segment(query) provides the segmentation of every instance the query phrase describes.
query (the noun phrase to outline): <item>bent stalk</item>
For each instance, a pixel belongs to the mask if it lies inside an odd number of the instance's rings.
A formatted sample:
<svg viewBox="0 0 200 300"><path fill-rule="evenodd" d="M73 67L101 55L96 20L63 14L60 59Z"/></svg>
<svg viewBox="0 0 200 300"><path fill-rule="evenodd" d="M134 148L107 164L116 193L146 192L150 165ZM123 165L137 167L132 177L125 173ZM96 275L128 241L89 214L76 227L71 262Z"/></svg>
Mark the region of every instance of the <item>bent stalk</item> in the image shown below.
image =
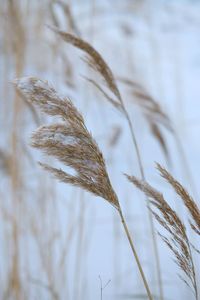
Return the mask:
<svg viewBox="0 0 200 300"><path fill-rule="evenodd" d="M151 294L150 289L148 284L144 273L138 256L135 248L131 237L126 223L121 209L120 207L118 211L121 219L121 221L122 223L127 237L133 254L135 259L141 276L147 293L149 300L153 300L153 298Z"/></svg>

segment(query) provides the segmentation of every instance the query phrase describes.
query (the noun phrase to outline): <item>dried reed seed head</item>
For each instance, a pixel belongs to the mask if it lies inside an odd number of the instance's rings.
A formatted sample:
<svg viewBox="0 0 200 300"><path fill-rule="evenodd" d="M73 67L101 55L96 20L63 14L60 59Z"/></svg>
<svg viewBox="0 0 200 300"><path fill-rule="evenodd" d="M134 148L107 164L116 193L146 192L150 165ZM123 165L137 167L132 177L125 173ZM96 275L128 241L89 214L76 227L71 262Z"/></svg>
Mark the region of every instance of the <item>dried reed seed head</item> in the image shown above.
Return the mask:
<svg viewBox="0 0 200 300"><path fill-rule="evenodd" d="M172 132L173 132L173 130L171 122L168 116L162 109L159 103L158 103L154 100L152 96L150 96L143 86L136 82L126 78L118 77L119 81L125 84L131 88L131 92L133 96L134 103L140 108L148 124L153 135L156 139L158 143L159 143L168 162L171 163L168 149L166 141L164 137L161 129L162 129L160 125L164 126L167 129Z"/></svg>
<svg viewBox="0 0 200 300"><path fill-rule="evenodd" d="M119 80L130 87L134 98L133 98L135 102L142 110L146 117L148 122L159 124L159 123L163 125L164 127L173 132L173 130L171 122L169 116L165 113L160 105L146 90L142 85L134 81L130 80L126 78L121 78L120 76Z"/></svg>
<svg viewBox="0 0 200 300"><path fill-rule="evenodd" d="M141 106L144 111L146 115L155 121L159 122L163 125L169 130L172 131L172 127L168 116L163 111L161 107L158 102L155 101L147 92L143 91L134 91L133 94L135 95L139 105Z"/></svg>
<svg viewBox="0 0 200 300"><path fill-rule="evenodd" d="M41 164L44 168L52 173L60 180L80 187L98 196L101 196L117 209L119 208L119 203L116 195L111 185L106 169L104 159L95 141L92 136L88 131L86 127L82 116L68 98L60 97L53 87L50 87L48 83L39 79L30 77L14 80L14 83L20 92L25 96L27 100L38 106L42 111L49 115L61 117L64 122L54 124L40 127L33 133L31 142L33 147L40 149L46 154L54 157L65 165L72 168L75 172L75 175L71 175L60 169L53 168L45 164Z"/></svg>
<svg viewBox="0 0 200 300"><path fill-rule="evenodd" d="M96 49L87 42L86 41L71 34L57 29L57 28L48 26L50 27L49 28L59 35L64 41L72 45L86 53L87 57L86 61L87 61L88 65L91 67L101 75L105 81L108 87L116 97L119 104L122 104L122 101L120 93L118 88L111 70L103 58Z"/></svg>
<svg viewBox="0 0 200 300"><path fill-rule="evenodd" d="M180 196L182 200L189 212L195 225L191 224L192 228L195 230L196 227L196 232L199 232L200 230L200 210L199 208L192 197L191 197L187 191L171 174L163 167L159 164L156 164L161 176L170 184L176 193Z"/></svg>
<svg viewBox="0 0 200 300"><path fill-rule="evenodd" d="M170 156L169 153L167 145L164 137L161 131L161 130L158 125L150 120L149 119L149 123L150 129L152 133L159 143L164 153L165 157L166 157L168 162L171 164Z"/></svg>
<svg viewBox="0 0 200 300"><path fill-rule="evenodd" d="M167 226L172 226L172 229L178 233L184 236L186 235L186 230L184 225L176 213L168 204L161 193L154 188L146 182L138 179L134 176L130 176L125 174L129 181L132 183L139 189L146 194L147 197L150 198L150 203L156 208L160 211L166 222Z"/></svg>
<svg viewBox="0 0 200 300"><path fill-rule="evenodd" d="M14 80L13 82L21 93L25 96L28 101L38 106L42 112L52 116L59 116L65 121L69 123L77 123L77 126L85 127L83 119L81 115L74 106L71 101L67 98L63 98L58 95L54 88L49 85L47 81L43 81L39 79L32 77L25 77L23 78Z"/></svg>
<svg viewBox="0 0 200 300"><path fill-rule="evenodd" d="M118 142L121 136L122 132L122 128L118 126L114 126L112 129L111 135L109 139L108 145L110 146L108 147L115 147L115 146Z"/></svg>
<svg viewBox="0 0 200 300"><path fill-rule="evenodd" d="M190 243L188 239L185 226L176 213L168 204L161 193L159 192L147 183L143 181L139 180L135 177L126 175L129 181L133 183L136 187L145 193L150 199L150 203L153 207L157 209L158 213L151 208L150 209L156 219L159 223L169 234L169 238L159 234L163 240L169 248L173 253L175 257L175 262L184 273L187 279L182 280L188 285L193 287L192 288L196 293L196 276L192 257L190 247Z"/></svg>

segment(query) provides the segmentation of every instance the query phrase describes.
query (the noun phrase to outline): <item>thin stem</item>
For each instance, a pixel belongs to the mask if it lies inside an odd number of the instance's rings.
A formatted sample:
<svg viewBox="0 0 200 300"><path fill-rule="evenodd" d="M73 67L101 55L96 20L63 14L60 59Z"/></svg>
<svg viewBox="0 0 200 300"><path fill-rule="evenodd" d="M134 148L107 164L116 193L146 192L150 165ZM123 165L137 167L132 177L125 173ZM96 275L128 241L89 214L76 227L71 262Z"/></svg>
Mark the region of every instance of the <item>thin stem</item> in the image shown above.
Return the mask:
<svg viewBox="0 0 200 300"><path fill-rule="evenodd" d="M99 274L100 286L100 300L104 299L103 298L103 294L102 281L101 277Z"/></svg>
<svg viewBox="0 0 200 300"><path fill-rule="evenodd" d="M130 117L127 111L123 105L123 108L124 114L126 118L130 129L131 135L133 142L135 148L138 161L140 171L142 179L144 180L144 171L142 163L142 161L138 145L134 132L133 127L133 125L130 119Z"/></svg>
<svg viewBox="0 0 200 300"><path fill-rule="evenodd" d="M164 299L163 294L163 289L161 273L161 268L159 256L158 247L155 233L154 224L153 218L151 213L149 209L148 208L148 216L150 224L151 234L152 236L153 248L155 256L156 268L157 273L159 290L160 300L162 300ZM145 181L145 177L143 165L142 160L139 149L137 141L134 133L133 126L128 113L123 103L121 101L123 109L125 117L126 117L130 130L133 143L135 147L137 157L140 171L141 177L143 181ZM147 207L149 208L150 202L148 197L146 197L147 203Z"/></svg>
<svg viewBox="0 0 200 300"><path fill-rule="evenodd" d="M188 237L186 237L187 243L189 249L190 257L192 268L193 279L192 282L195 292L195 296L196 300L198 300L198 290L196 280L196 274L194 265L192 253L189 240L188 241Z"/></svg>
<svg viewBox="0 0 200 300"><path fill-rule="evenodd" d="M81 200L79 204L80 209L79 214L79 220L77 236L76 255L76 260L74 278L74 282L76 283L74 286L74 299L78 299L79 298L80 284L80 280L82 268L82 258L81 253L83 253L83 239L84 225L85 211L84 198L84 194L82 190L80 192L80 200Z"/></svg>
<svg viewBox="0 0 200 300"><path fill-rule="evenodd" d="M103 300L103 291L108 285L111 281L112 280L108 280L106 284L103 286L101 277L99 274L100 286L100 299Z"/></svg>
<svg viewBox="0 0 200 300"><path fill-rule="evenodd" d="M121 221L122 223L126 234L130 245L135 259L141 276L147 293L149 300L153 300L153 298L150 291L146 278L144 273L138 256L136 251L132 240L126 223L121 209L120 207L118 211L121 219Z"/></svg>

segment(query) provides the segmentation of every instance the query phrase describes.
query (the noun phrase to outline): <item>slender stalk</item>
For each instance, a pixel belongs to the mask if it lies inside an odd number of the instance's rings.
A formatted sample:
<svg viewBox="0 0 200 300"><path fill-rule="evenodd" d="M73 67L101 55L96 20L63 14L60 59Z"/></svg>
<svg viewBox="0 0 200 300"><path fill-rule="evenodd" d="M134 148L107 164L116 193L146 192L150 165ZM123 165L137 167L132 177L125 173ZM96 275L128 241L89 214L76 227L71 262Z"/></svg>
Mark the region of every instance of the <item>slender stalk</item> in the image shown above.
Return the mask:
<svg viewBox="0 0 200 300"><path fill-rule="evenodd" d="M106 284L103 286L101 277L99 274L100 286L100 299L103 300L103 290L107 287L111 280L108 280Z"/></svg>
<svg viewBox="0 0 200 300"><path fill-rule="evenodd" d="M79 299L80 294L80 282L82 270L82 257L81 253L83 253L83 243L84 227L85 211L84 198L84 194L82 190L80 192L80 199L79 204L80 208L79 215L78 232L77 232L76 259L75 267L74 280L74 299Z"/></svg>
<svg viewBox="0 0 200 300"><path fill-rule="evenodd" d="M196 280L196 274L194 265L192 253L189 240L188 239L187 237L187 243L191 259L192 269L193 276L193 280L191 281L193 281L193 285L195 293L195 296L196 300L200 299L198 297L198 290Z"/></svg>
<svg viewBox="0 0 200 300"><path fill-rule="evenodd" d="M122 98L119 90L115 82L115 80L111 70L99 53L89 44L85 41L62 31L59 31L58 29L50 27L53 31L60 35L64 41L68 43L85 52L89 58L88 62L91 67L98 72L105 82L106 82L107 86L115 97L113 99L107 95L101 87L93 80L89 79L90 82L94 84L103 94L116 108L123 112L128 122L130 129L135 149L136 149L137 157L139 164L141 175L143 180L145 179L144 172L137 142L134 133L132 124L128 113L126 109ZM160 266L158 254L158 251L153 251L155 252L157 268L159 272L158 276L160 276ZM149 218L152 219L150 222L151 224L151 231L154 231L153 220L151 214L149 212ZM157 247L156 239L154 234L152 232L152 239L154 240L153 244ZM161 282L161 278L159 278L159 282ZM160 296L161 300L164 298Z"/></svg>
<svg viewBox="0 0 200 300"><path fill-rule="evenodd" d="M159 256L158 248L155 231L154 226L154 221L151 213L149 209L148 208L148 217L149 219L151 232L153 245L153 250L155 255L156 269L157 273L159 290L160 300L163 300L164 298L163 293L163 289L161 273L161 268ZM143 165L142 160L139 149L136 137L135 136L132 121L131 123L130 117L124 105L123 101L120 103L122 103L124 114L127 120L130 130L133 143L135 148L139 166L139 168L142 180L145 181L145 177ZM149 206L150 202L148 197L146 197L147 203L147 207L149 208Z"/></svg>
<svg viewBox="0 0 200 300"><path fill-rule="evenodd" d="M123 108L124 114L126 118L130 129L131 135L133 142L135 148L138 161L140 171L142 179L144 178L144 171L141 157L138 145L134 132L133 125L130 119L130 117L126 109L123 104Z"/></svg>
<svg viewBox="0 0 200 300"><path fill-rule="evenodd" d="M153 300L153 298L150 291L149 286L148 284L144 273L138 256L135 248L131 237L126 223L121 209L120 207L118 211L121 219L121 221L122 223L127 237L135 259L141 276L147 293L149 300Z"/></svg>

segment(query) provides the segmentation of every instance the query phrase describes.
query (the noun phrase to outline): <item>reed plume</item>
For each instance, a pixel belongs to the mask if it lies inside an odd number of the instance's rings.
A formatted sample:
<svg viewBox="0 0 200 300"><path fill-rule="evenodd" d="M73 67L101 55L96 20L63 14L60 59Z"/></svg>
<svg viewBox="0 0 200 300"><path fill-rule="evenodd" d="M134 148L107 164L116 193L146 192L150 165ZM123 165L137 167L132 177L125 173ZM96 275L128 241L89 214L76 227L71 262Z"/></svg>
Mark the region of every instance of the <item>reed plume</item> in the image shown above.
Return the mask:
<svg viewBox="0 0 200 300"><path fill-rule="evenodd" d="M145 180L145 176L144 171L142 160L136 137L134 132L133 123L130 118L129 114L124 104L124 102L119 90L114 76L110 68L98 51L94 47L84 40L69 33L60 30L54 27L48 27L51 29L66 42L70 44L83 51L86 55L85 61L93 70L97 72L103 80L109 91L111 95L96 81L90 78L84 78L94 85L114 107L123 114L128 124L137 158L140 172L142 180ZM160 299L163 300L163 292L161 274L159 256L157 244L155 234L153 219L150 213L148 214L153 244L153 249L155 257L157 275L159 284Z"/></svg>
<svg viewBox="0 0 200 300"><path fill-rule="evenodd" d="M156 139L157 141L160 145L167 160L170 161L170 157L168 147L162 131L161 125L170 132L173 133L174 131L171 120L170 119L168 115L164 111L161 106L149 93L141 84L135 81L122 77L118 77L118 80L122 83L126 85L130 88L131 88L131 96L133 96L134 103L139 107L147 122L149 126L151 132Z"/></svg>
<svg viewBox="0 0 200 300"><path fill-rule="evenodd" d="M160 174L172 187L176 193L182 200L190 215L192 219L192 221L190 221L190 224L193 230L199 235L200 235L200 210L196 203L192 197L187 191L171 174L163 167L159 164L157 164L157 169L159 170Z"/></svg>
<svg viewBox="0 0 200 300"><path fill-rule="evenodd" d="M40 164L43 168L53 174L60 181L74 185L84 189L104 199L117 209L138 267L149 299L153 299L141 265L132 240L121 209L117 196L112 187L106 168L103 156L92 136L87 129L82 116L68 98L60 97L53 87L52 87L45 81L31 77L24 77L26 78L17 79L13 82L17 88L26 98L30 102L40 108L40 110L48 115L62 118L62 122L40 127L32 134L31 145L36 148L41 150L46 154L55 158L66 166L73 169L74 176L61 169L56 168L40 162Z"/></svg>
<svg viewBox="0 0 200 300"><path fill-rule="evenodd" d="M64 122L39 127L36 132L33 133L31 145L36 148L40 149L47 155L55 157L57 160L74 169L76 173L75 175L71 175L60 169L54 168L46 164L40 163L42 167L50 172L61 181L75 185L104 198L118 209L118 200L111 186L107 173L103 157L96 143L88 131L80 114L69 99L65 98L60 98L54 89L44 82L35 78L24 78L14 82L20 90L29 101L37 106L48 115L61 117Z"/></svg>
<svg viewBox="0 0 200 300"><path fill-rule="evenodd" d="M150 210L155 218L161 226L165 229L168 234L169 235L165 236L159 233L160 236L172 252L175 257L175 262L181 270L184 273L185 277L179 276L193 291L197 300L198 300L198 293L197 289L196 276L189 239L186 231L186 227L177 214L170 206L167 202L162 194L146 182L140 180L133 176L126 175L129 181L132 183L147 196L150 200L151 205Z"/></svg>
<svg viewBox="0 0 200 300"><path fill-rule="evenodd" d="M74 35L60 30L55 27L49 26L49 28L57 34L66 42L83 51L87 56L85 60L89 66L99 74L103 79L109 89L113 94L114 98L109 96L100 86L99 84L92 80L89 81L94 84L101 92L103 92L107 99L110 101L118 108L122 106L122 99L113 75L111 70L103 58L96 49L93 48L89 43L82 39Z"/></svg>
<svg viewBox="0 0 200 300"><path fill-rule="evenodd" d="M160 145L169 163L170 159L168 147L161 129L161 125L162 126L169 131L173 135L182 163L185 174L196 196L198 194L194 182L186 157L185 152L178 134L174 125L169 115L165 112L161 106L150 94L141 84L131 80L127 78L119 77L118 76L118 80L122 83L130 87L134 102L141 110L146 119L152 133Z"/></svg>

